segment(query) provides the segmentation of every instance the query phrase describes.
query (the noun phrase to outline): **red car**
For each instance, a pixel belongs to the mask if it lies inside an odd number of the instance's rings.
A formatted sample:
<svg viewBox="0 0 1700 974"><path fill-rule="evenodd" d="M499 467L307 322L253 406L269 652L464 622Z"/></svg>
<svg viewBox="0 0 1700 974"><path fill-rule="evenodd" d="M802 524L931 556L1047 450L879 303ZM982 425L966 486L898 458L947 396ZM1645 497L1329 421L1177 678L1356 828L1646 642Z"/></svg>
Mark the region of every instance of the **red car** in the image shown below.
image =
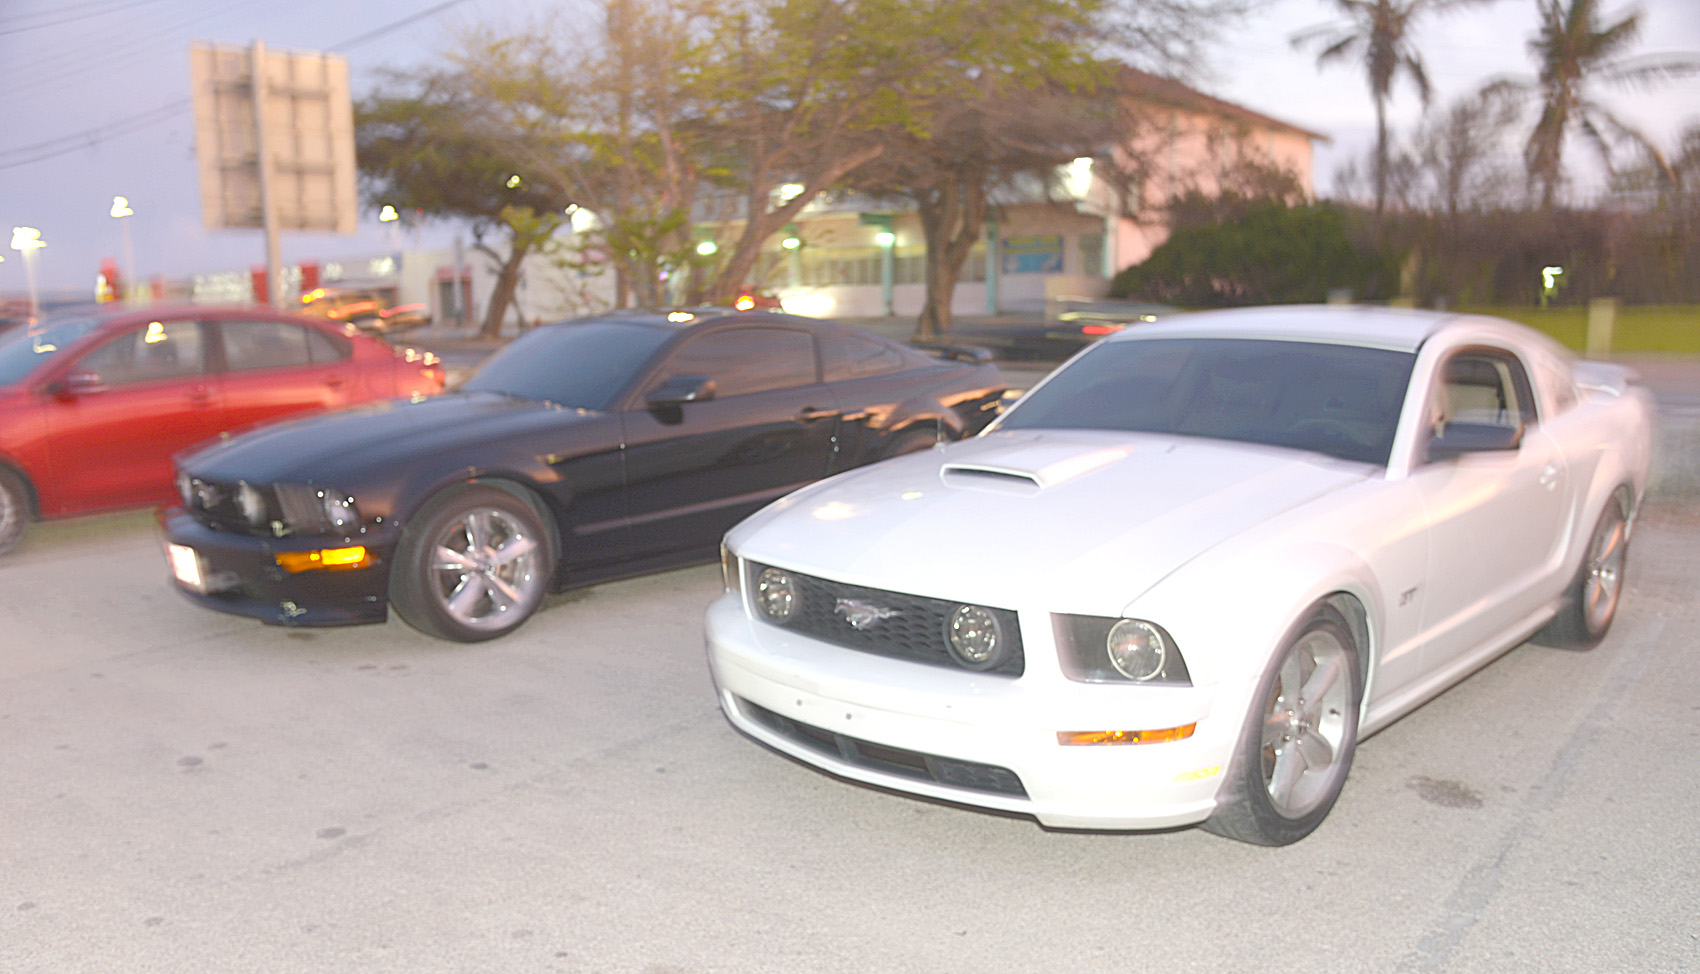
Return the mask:
<svg viewBox="0 0 1700 974"><path fill-rule="evenodd" d="M445 371L433 354L392 346L339 323L255 307L154 307L70 310L0 333L0 553L18 542L28 521L167 502L173 498L172 456L224 432L282 418L375 400L436 394L444 387Z"/></svg>

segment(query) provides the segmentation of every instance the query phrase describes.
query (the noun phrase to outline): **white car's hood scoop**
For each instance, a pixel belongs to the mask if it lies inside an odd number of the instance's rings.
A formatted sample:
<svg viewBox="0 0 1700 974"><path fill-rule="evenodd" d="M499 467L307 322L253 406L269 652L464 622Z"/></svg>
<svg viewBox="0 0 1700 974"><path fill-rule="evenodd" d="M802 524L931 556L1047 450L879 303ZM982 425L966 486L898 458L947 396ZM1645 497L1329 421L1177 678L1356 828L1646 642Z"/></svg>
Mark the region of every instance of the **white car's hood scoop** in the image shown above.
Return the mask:
<svg viewBox="0 0 1700 974"><path fill-rule="evenodd" d="M1029 493L1068 482L1126 458L1133 450L1128 446L1111 446L1083 451L1077 442L1033 440L986 459L945 462L939 471L945 485L970 489L981 487Z"/></svg>
<svg viewBox="0 0 1700 974"><path fill-rule="evenodd" d="M870 586L1013 607L1042 600L1059 607L1130 599L1203 551L1300 504L1364 479L1374 469L1286 450L1199 439L1117 433L1024 430L997 433L854 471L788 497L733 532L743 556Z"/></svg>

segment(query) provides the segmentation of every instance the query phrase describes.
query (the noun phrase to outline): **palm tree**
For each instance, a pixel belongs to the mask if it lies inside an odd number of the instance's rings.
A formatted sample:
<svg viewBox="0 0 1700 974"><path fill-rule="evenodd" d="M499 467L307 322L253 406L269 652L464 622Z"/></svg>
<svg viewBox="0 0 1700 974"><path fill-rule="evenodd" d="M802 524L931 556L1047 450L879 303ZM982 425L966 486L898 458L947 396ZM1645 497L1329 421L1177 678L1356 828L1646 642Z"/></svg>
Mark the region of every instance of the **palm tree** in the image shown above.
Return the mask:
<svg viewBox="0 0 1700 974"><path fill-rule="evenodd" d="M1301 31L1290 39L1295 47L1318 46L1317 61L1319 68L1346 57L1361 57L1367 74L1376 114L1376 140L1374 164L1375 208L1378 218L1383 211L1387 189L1388 151L1386 108L1396 78L1401 74L1409 78L1427 108L1432 90L1421 56L1410 42L1412 24L1423 15L1485 0L1332 0L1346 19Z"/></svg>
<svg viewBox="0 0 1700 974"><path fill-rule="evenodd" d="M1668 178L1672 172L1669 162L1650 138L1590 96L1590 83L1596 80L1619 85L1638 86L1700 71L1700 61L1684 54L1631 59L1624 56L1636 40L1640 29L1640 12L1630 12L1614 23L1602 26L1599 0L1539 0L1540 26L1528 46L1539 67L1536 82L1499 82L1503 87L1520 88L1540 99L1540 116L1525 148L1525 163L1530 176L1542 186L1542 208L1550 209L1563 175L1563 147L1571 132L1579 132L1593 145L1610 170L1612 141L1628 141L1642 147Z"/></svg>

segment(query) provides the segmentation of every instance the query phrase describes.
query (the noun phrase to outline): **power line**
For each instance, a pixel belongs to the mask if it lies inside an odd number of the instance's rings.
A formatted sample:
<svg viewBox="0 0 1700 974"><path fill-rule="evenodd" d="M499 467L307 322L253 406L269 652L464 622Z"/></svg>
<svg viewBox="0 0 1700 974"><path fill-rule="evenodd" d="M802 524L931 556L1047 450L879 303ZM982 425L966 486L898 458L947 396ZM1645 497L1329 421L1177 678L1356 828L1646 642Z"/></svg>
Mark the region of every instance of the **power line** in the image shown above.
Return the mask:
<svg viewBox="0 0 1700 974"><path fill-rule="evenodd" d="M25 155L25 158L0 162L0 171L35 163L96 146L109 139L169 121L191 106L192 99L179 99L167 105L138 114L116 123L63 136L30 146L0 151L0 161L9 156ZM358 46L442 12L465 1L447 0L432 7L342 42L330 46L328 50L339 51ZM138 0L139 4L153 0Z"/></svg>
<svg viewBox="0 0 1700 974"><path fill-rule="evenodd" d="M336 51L357 46L418 21L434 15L464 2L464 0L448 0L433 7L343 42L330 46L329 50Z"/></svg>
<svg viewBox="0 0 1700 974"><path fill-rule="evenodd" d="M161 0L132 0L132 2L76 14L68 12L77 8L62 8L56 13L67 14L58 20L19 26L6 26L0 23L0 36L15 34L54 27L96 17L101 17L127 9L159 2Z"/></svg>

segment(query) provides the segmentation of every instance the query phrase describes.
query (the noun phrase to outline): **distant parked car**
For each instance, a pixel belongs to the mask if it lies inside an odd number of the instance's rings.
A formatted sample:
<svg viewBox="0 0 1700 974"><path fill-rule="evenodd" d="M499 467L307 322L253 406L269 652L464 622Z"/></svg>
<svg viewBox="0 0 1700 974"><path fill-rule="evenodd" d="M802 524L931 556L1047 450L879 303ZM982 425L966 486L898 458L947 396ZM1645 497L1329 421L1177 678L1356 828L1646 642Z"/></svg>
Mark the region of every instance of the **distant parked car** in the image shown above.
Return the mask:
<svg viewBox="0 0 1700 974"><path fill-rule="evenodd" d="M392 289L351 288L319 288L302 296L303 313L351 325L363 332L383 336L397 335L429 324L431 320L426 306L421 303L396 304Z"/></svg>
<svg viewBox="0 0 1700 974"><path fill-rule="evenodd" d="M1291 844L1316 829L1340 795L1358 743L1529 637L1581 648L1602 640L1618 610L1629 538L1648 479L1651 399L1624 368L1580 361L1538 332L1495 318L1349 307L1296 307L1178 315L1110 335L1052 374L977 438L830 479L765 508L726 536L727 592L706 615L708 654L721 708L735 728L777 750L842 777L916 795L1032 816L1052 828L1149 829L1195 824L1253 844Z"/></svg>
<svg viewBox="0 0 1700 974"><path fill-rule="evenodd" d="M1005 384L986 354L952 349L941 359L837 323L766 312L694 309L622 312L537 327L492 356L457 391L414 404L393 403L263 430L188 455L180 463L181 504L162 517L175 583L204 607L292 626L383 622L391 605L411 626L444 639L476 641L504 635L533 615L546 591L714 559L722 533L742 517L792 490L833 473L979 431L994 417Z"/></svg>
<svg viewBox="0 0 1700 974"><path fill-rule="evenodd" d="M280 418L398 396L423 396L441 391L445 374L433 355L386 344L324 320L248 307L104 307L63 311L0 331L0 552L18 542L30 520L168 502L173 495L172 455L226 432Z"/></svg>

